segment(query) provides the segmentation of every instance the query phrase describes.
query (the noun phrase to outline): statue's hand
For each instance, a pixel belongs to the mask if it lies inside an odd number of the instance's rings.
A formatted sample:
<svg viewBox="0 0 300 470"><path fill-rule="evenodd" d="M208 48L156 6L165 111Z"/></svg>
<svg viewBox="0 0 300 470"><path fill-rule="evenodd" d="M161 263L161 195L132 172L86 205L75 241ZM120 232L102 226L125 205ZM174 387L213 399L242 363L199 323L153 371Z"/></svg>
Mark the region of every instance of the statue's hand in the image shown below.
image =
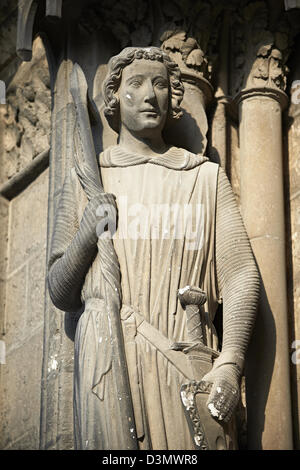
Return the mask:
<svg viewBox="0 0 300 470"><path fill-rule="evenodd" d="M107 226L111 232L116 229L116 223L117 215L115 197L113 194L105 193L100 193L88 202L84 211L81 224L86 235L88 241L94 244L96 244L100 235L104 232Z"/></svg>
<svg viewBox="0 0 300 470"><path fill-rule="evenodd" d="M213 369L203 377L202 381L204 381L212 384L212 388L207 403L207 405L211 415L216 419L225 423L229 422L232 417L238 403L240 395L240 370L233 364L225 364Z"/></svg>

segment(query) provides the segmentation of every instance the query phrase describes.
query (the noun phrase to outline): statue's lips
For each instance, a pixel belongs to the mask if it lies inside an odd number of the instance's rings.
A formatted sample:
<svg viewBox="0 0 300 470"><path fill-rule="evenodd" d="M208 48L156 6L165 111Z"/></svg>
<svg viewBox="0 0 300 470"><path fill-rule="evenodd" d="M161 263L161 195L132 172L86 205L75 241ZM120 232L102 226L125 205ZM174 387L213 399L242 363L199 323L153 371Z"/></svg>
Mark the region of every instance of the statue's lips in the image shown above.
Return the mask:
<svg viewBox="0 0 300 470"><path fill-rule="evenodd" d="M158 111L157 111L154 109L144 109L140 111L140 113L147 114L152 116L156 116L155 117L159 115Z"/></svg>

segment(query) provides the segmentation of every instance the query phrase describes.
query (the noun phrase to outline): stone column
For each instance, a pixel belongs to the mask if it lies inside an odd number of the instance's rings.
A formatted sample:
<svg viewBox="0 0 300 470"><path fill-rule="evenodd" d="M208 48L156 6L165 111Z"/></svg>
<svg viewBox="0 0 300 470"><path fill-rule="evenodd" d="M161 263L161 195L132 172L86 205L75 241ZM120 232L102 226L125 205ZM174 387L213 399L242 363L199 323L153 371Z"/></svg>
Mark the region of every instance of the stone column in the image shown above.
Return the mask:
<svg viewBox="0 0 300 470"><path fill-rule="evenodd" d="M218 86L215 95L215 107L212 120L210 133L211 137L210 150L209 155L211 160L220 164L225 171L227 166L228 129L227 114L227 108L229 104L228 93L228 81L229 75L228 71L229 55L229 16L230 12L227 9L224 13L223 18L222 27L220 35L219 57L218 64Z"/></svg>
<svg viewBox="0 0 300 470"><path fill-rule="evenodd" d="M287 71L286 62L289 56L292 34L291 27L286 14L277 1L271 9L267 1L249 2L246 7L241 7L237 15L233 14L232 33L232 46L233 72L231 78L231 91L239 113L239 131L241 211L262 279L261 297L258 309L257 318L246 360L246 385L248 444L248 449L289 449L293 448L290 379L290 346L288 330L287 288L286 284L287 272L285 246L285 224L283 158L282 111L287 106L287 97L285 93Z"/></svg>
<svg viewBox="0 0 300 470"><path fill-rule="evenodd" d="M241 201L242 214L262 278L263 285L256 326L249 352L246 374L248 425L248 447L252 449L292 449L292 426L289 370L290 366L287 313L285 237L284 196L282 158L282 129L281 112L287 101L286 95L281 90L252 88L242 92L237 99L239 105L240 133Z"/></svg>
<svg viewBox="0 0 300 470"><path fill-rule="evenodd" d="M198 76L194 73L190 71L183 72L181 68L182 76L182 80L185 88L184 97L181 106L183 113L182 118L176 122L173 122L171 127L164 131L164 137L167 142L178 147L184 148L196 154L204 154L206 150L207 144L208 121L205 109L208 103L212 98L212 87L206 79Z"/></svg>

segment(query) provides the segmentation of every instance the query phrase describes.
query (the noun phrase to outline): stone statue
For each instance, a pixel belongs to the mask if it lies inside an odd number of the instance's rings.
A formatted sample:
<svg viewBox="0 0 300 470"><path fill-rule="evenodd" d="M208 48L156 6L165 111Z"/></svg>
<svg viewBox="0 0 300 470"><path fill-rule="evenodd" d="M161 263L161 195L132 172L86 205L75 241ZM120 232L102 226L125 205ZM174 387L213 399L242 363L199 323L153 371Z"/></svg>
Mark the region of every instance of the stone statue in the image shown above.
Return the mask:
<svg viewBox="0 0 300 470"><path fill-rule="evenodd" d="M74 384L75 444L78 449L177 449L236 448L234 429L234 413L240 397L240 383L246 351L254 322L259 288L259 278L249 241L231 187L223 170L205 157L166 144L163 137L164 129L181 116L180 105L184 91L178 66L160 48L127 48L109 61L107 77L103 84L106 117L111 127L119 133L118 144L105 149L96 161L83 97L80 102L81 85L73 96L77 102L77 129L75 137L75 165L65 179L54 228L48 278L51 298L56 306L65 311L82 311L76 330ZM214 323L217 306L223 302L222 347L219 343Z"/></svg>

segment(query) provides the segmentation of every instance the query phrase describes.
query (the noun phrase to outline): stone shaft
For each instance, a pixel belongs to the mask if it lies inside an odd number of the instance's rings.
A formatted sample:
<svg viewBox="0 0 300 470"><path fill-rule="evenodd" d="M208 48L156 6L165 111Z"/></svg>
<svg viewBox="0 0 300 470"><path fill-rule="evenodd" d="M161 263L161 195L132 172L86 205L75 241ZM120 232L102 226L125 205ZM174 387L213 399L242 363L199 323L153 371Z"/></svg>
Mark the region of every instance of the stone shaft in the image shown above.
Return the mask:
<svg viewBox="0 0 300 470"><path fill-rule="evenodd" d="M248 447L254 449L292 449L292 436L289 369L287 314L284 206L282 155L282 128L280 103L272 98L259 96L244 99L240 104L240 154L241 176L241 199L242 213L245 224L262 278L262 293L252 345L252 349L249 355L247 387L248 397Z"/></svg>

